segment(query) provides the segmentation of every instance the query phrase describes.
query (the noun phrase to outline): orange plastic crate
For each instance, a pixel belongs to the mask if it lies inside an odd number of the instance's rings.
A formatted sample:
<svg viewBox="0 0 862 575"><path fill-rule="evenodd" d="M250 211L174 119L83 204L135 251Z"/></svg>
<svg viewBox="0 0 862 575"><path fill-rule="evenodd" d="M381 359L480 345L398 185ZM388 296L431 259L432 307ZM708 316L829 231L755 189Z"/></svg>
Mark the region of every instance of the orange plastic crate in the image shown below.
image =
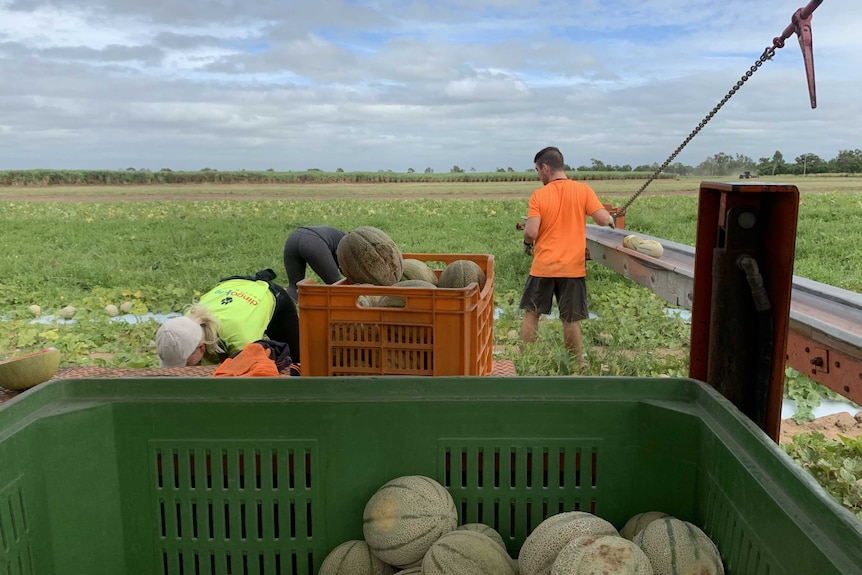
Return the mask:
<svg viewBox="0 0 862 575"><path fill-rule="evenodd" d="M449 263L462 259L475 261L486 274L486 284L481 291L476 283L464 288L410 288L352 285L343 280L331 285L319 285L309 278L298 282L301 359L303 376L387 375L451 376L456 375L490 375L492 371L494 256L481 254L404 254L403 258L424 261L433 267L433 262ZM403 308L361 307L357 300L362 295L374 296L383 295L402 297L406 302Z"/></svg>

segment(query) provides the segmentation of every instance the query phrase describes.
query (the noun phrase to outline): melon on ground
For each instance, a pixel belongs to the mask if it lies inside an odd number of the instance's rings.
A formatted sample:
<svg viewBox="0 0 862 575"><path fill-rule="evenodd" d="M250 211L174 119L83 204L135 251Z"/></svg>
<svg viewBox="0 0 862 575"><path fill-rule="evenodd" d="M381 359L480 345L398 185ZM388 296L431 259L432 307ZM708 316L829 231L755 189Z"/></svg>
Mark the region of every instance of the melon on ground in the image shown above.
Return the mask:
<svg viewBox="0 0 862 575"><path fill-rule="evenodd" d="M420 260L409 258L403 259L403 267L402 280L423 280L437 286L438 278L433 269L424 262Z"/></svg>
<svg viewBox="0 0 862 575"><path fill-rule="evenodd" d="M353 284L366 283L383 286L393 285L401 279L403 270L403 261L402 252L391 238L384 232L376 227L364 226L352 230L341 239L336 249L336 253L340 269L349 282Z"/></svg>
<svg viewBox="0 0 862 575"><path fill-rule="evenodd" d="M437 539L457 527L457 511L452 497L444 487L432 478L417 475L395 478L379 488L366 504L363 515L363 532L365 540L374 554L386 563L400 567L410 566L423 557Z"/></svg>
<svg viewBox="0 0 862 575"><path fill-rule="evenodd" d="M558 554L552 566L551 575L654 575L648 558L638 546L629 540L615 535L580 537L568 543Z"/></svg>
<svg viewBox="0 0 862 575"><path fill-rule="evenodd" d="M52 347L47 349L0 362L0 387L12 390L24 390L35 386L52 378L58 370L61 359L60 351Z"/></svg>
<svg viewBox="0 0 862 575"><path fill-rule="evenodd" d="M552 565L558 554L569 542L580 537L595 535L619 535L615 527L609 522L591 513L579 511L571 511L557 514L549 517L539 524L528 536L521 547L518 558L521 575L550 575Z"/></svg>
<svg viewBox="0 0 862 575"><path fill-rule="evenodd" d="M654 520L670 516L669 514L659 511L650 511L637 514L631 517L620 531L620 535L625 538L631 540L637 535L650 523Z"/></svg>
<svg viewBox="0 0 862 575"><path fill-rule="evenodd" d="M465 530L455 530L441 536L429 549L422 562L422 575L517 575L512 561L505 549L489 537L477 531Z"/></svg>
<svg viewBox="0 0 862 575"><path fill-rule="evenodd" d="M437 285L442 288L464 288L474 282L478 284L480 290L484 288L486 281L485 273L477 263L470 260L457 260L448 264L441 273Z"/></svg>
<svg viewBox="0 0 862 575"><path fill-rule="evenodd" d="M718 549L709 537L697 525L672 517L665 517L653 521L634 538L634 542L642 549L649 559L655 575L724 575L724 569Z"/></svg>
<svg viewBox="0 0 862 575"><path fill-rule="evenodd" d="M505 543L498 531L483 523L469 523L460 526L456 529L461 530L475 531L484 534L500 545L503 549L507 549Z"/></svg>
<svg viewBox="0 0 862 575"><path fill-rule="evenodd" d="M324 560L317 575L393 575L394 568L388 565L372 554L366 542L359 540L352 540L341 544L331 551Z"/></svg>

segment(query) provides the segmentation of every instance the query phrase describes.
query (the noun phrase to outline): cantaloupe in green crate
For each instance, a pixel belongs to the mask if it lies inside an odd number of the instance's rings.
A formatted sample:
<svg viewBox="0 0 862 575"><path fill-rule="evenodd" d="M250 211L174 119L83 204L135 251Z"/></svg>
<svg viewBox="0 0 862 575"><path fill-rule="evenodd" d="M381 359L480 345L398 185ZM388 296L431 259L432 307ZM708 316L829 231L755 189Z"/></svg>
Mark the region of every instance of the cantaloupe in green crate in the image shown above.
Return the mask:
<svg viewBox="0 0 862 575"><path fill-rule="evenodd" d="M634 543L640 547L649 559L655 575L724 575L724 569L720 554L715 544L700 528L689 522L672 517L665 517L653 521L634 538Z"/></svg>
<svg viewBox="0 0 862 575"><path fill-rule="evenodd" d="M457 511L452 497L446 489L432 478L418 475L397 477L381 486L368 501L363 512L363 535L372 553L388 564L399 567L412 566L423 558L434 542L445 533L455 530L457 523Z"/></svg>
<svg viewBox="0 0 862 575"><path fill-rule="evenodd" d="M422 562L422 575L517 575L511 559L504 548L487 536L477 531L465 530L455 530L441 536L429 549Z"/></svg>
<svg viewBox="0 0 862 575"><path fill-rule="evenodd" d="M572 540L585 536L618 535L616 528L609 522L591 513L579 511L571 511L550 516L539 524L526 538L519 552L518 561L521 575L549 575L553 564L559 552Z"/></svg>
<svg viewBox="0 0 862 575"><path fill-rule="evenodd" d="M654 520L669 517L669 514L659 511L650 511L636 514L629 519L620 531L620 535L627 539L632 540L648 525Z"/></svg>
<svg viewBox="0 0 862 575"><path fill-rule="evenodd" d="M558 554L551 569L551 575L653 575L653 570L648 558L640 548L630 540L614 535L580 537L567 544Z"/></svg>
<svg viewBox="0 0 862 575"><path fill-rule="evenodd" d="M366 542L361 540L352 540L340 544L331 551L324 560L317 575L391 575L395 572L393 567L385 563L372 554Z"/></svg>

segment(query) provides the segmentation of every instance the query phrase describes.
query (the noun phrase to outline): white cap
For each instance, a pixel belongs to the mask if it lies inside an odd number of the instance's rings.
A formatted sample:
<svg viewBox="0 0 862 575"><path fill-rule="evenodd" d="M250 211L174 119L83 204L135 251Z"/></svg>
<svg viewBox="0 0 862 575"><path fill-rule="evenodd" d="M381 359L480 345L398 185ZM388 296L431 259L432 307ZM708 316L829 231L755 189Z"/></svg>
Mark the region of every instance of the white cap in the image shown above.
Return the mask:
<svg viewBox="0 0 862 575"><path fill-rule="evenodd" d="M194 352L203 339L202 327L190 318L183 316L169 319L161 325L156 334L156 345L158 354L160 358L160 368L184 367L188 359Z"/></svg>

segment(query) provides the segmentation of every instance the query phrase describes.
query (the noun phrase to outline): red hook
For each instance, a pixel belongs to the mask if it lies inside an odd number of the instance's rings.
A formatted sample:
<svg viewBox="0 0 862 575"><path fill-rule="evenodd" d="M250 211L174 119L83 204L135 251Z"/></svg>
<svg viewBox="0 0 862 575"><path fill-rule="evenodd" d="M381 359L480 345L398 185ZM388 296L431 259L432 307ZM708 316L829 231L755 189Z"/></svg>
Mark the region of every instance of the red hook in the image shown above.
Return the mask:
<svg viewBox="0 0 862 575"><path fill-rule="evenodd" d="M786 27L781 36L773 39L773 46L766 51L771 54L775 49L784 47L784 40L796 33L802 51L810 97L811 107L816 109L816 95L813 53L813 43L811 25L811 20L814 10L822 4L823 0L811 0L806 6L797 10L791 18L791 23Z"/></svg>

